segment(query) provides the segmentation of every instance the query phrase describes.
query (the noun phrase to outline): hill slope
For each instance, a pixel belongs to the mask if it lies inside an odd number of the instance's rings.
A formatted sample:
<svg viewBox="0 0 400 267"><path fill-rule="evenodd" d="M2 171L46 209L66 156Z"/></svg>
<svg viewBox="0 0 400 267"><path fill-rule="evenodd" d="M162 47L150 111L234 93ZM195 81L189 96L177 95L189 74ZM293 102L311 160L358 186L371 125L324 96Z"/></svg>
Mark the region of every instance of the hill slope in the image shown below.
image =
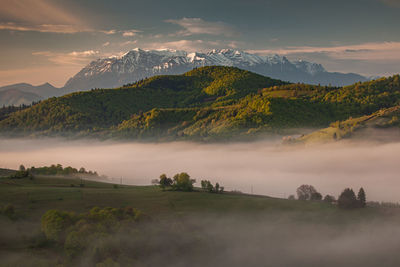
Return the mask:
<svg viewBox="0 0 400 267"><path fill-rule="evenodd" d="M333 123L329 127L298 138L296 142L305 143L329 142L352 138L353 139L367 137L373 139L383 141L393 140L393 138L400 139L400 106L395 106L390 108L382 109L372 114L337 122Z"/></svg>
<svg viewBox="0 0 400 267"><path fill-rule="evenodd" d="M400 104L400 86L399 75L363 83L359 83L341 88L300 84L290 84L232 67L213 66L195 69L182 75L158 76L143 80L125 87L114 89L98 89L85 92L74 93L61 97L49 99L28 109L16 112L0 122L0 131L26 134L38 132L44 134L60 134L73 133L82 135L93 134L102 137L147 138L183 138L208 139L250 136L267 132L279 132L286 129L310 127L326 127L332 122L358 116L367 115L380 109Z"/></svg>
<svg viewBox="0 0 400 267"><path fill-rule="evenodd" d="M164 108L200 106L206 106L216 102L233 101L245 95L256 92L264 87L285 84L283 81L275 80L235 68L229 67L205 67L188 72L184 75L168 76L156 76L126 87L114 89L100 89L83 92L74 93L57 98L51 98L26 110L21 111L0 122L1 130L46 131L61 132L59 131L77 131L103 129L119 123L136 113L145 112L155 107Z"/></svg>

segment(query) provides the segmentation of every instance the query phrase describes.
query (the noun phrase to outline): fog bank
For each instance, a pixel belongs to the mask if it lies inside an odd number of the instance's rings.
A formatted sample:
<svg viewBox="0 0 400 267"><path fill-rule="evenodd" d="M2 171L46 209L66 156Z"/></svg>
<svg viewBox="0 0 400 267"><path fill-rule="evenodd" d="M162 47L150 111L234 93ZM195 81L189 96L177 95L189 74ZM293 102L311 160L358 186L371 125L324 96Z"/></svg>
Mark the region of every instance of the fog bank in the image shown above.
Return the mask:
<svg viewBox="0 0 400 267"><path fill-rule="evenodd" d="M172 176L178 172L186 171L199 182L202 178L218 182L228 190L238 190L250 193L252 189L254 194L263 194L278 197L286 197L290 194L294 194L297 187L302 184L312 184L323 194L332 194L336 196L346 187L352 187L356 190L362 186L366 191L368 200L400 202L400 143L381 144L371 143L339 143L310 147L282 147L277 143L265 141L261 142L225 144L204 144L184 142L162 143L124 143L92 141L69 141L57 139L36 139L31 140L17 139L0 139L0 167L16 169L21 163L27 167L48 165L60 163L64 166L83 167L114 178L117 183L122 176L123 183L141 185L150 184L151 179L157 178L162 173Z"/></svg>

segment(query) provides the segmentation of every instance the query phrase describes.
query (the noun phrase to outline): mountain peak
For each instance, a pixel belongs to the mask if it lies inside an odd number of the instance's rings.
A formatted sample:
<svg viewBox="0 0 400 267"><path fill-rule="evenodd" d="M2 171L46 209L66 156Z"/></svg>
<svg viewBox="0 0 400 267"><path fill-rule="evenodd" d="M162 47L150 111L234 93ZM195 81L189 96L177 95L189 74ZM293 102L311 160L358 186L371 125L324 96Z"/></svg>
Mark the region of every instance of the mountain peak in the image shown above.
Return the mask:
<svg viewBox="0 0 400 267"><path fill-rule="evenodd" d="M108 88L117 87L149 77L157 75L170 74L181 74L197 67L217 65L218 66L231 66L251 71L263 75L282 80L294 82L300 82L316 84L322 84L343 85L366 80L366 78L355 74L347 75L344 84L339 76L346 74L329 74L320 64L304 61L296 61L292 62L284 56L276 55L267 55L263 56L235 49L214 49L207 52L196 52L188 53L187 51L167 49L145 50L140 48L136 48L118 57L112 57L95 60L89 64L73 77L67 81L65 88L71 91L82 90L87 90L93 88Z"/></svg>

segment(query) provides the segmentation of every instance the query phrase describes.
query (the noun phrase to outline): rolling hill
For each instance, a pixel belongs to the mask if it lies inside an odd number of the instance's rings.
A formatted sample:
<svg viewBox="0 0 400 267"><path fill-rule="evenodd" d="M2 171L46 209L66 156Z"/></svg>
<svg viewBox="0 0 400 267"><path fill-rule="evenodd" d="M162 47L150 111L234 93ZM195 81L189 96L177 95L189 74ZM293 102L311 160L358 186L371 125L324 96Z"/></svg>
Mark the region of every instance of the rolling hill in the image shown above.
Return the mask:
<svg viewBox="0 0 400 267"><path fill-rule="evenodd" d="M258 134L284 132L289 129L309 127L317 128L326 127L331 123L353 117L368 115L381 109L397 105L400 100L400 86L399 75L343 87L334 87L287 83L233 67L210 66L198 68L181 75L165 75L148 78L126 86L114 89L94 89L90 91L73 93L57 98L51 98L27 109L16 112L0 122L0 132L4 134L10 133L17 134L72 134L82 136L90 135L103 138L166 139L198 139L202 140L250 137Z"/></svg>

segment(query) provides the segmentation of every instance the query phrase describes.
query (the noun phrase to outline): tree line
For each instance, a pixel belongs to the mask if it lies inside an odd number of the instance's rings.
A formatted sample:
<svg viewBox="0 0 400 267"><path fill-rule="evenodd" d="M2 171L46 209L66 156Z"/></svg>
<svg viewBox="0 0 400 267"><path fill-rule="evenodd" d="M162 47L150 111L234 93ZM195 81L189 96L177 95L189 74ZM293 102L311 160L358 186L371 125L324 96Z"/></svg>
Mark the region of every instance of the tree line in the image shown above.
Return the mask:
<svg viewBox="0 0 400 267"><path fill-rule="evenodd" d="M164 190L168 188L169 189L177 191L184 191L188 192L190 191L194 191L194 185L196 182L196 180L191 178L189 174L185 172L174 174L173 178L169 178L166 174L161 174L159 178L152 180L152 184L158 185ZM205 192L216 193L224 193L224 187L219 185L218 181L214 186L209 180L201 180L201 190Z"/></svg>
<svg viewBox="0 0 400 267"><path fill-rule="evenodd" d="M364 189L361 187L356 195L352 188L348 188L344 189L336 201L334 196L328 194L323 198L322 194L317 191L312 185L308 185L304 184L297 188L296 192L298 200L309 201L323 201L329 203L337 203L339 208L347 209L362 208L366 206L366 195ZM290 194L289 199L294 200L295 196Z"/></svg>

